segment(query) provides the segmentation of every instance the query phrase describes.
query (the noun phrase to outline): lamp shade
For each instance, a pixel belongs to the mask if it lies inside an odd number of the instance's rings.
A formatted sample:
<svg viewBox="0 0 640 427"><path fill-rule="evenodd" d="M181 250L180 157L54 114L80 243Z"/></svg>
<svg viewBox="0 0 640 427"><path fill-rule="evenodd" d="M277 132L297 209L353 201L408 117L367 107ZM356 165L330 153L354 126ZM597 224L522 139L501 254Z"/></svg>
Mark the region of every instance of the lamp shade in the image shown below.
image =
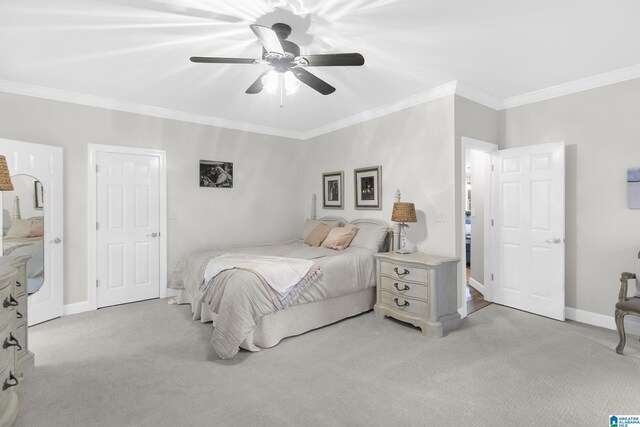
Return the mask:
<svg viewBox="0 0 640 427"><path fill-rule="evenodd" d="M5 156L0 154L0 191L13 191L14 189L10 176L10 174Z"/></svg>
<svg viewBox="0 0 640 427"><path fill-rule="evenodd" d="M402 202L395 202L393 206L392 216L391 221L396 222L417 222L416 213L414 203Z"/></svg>

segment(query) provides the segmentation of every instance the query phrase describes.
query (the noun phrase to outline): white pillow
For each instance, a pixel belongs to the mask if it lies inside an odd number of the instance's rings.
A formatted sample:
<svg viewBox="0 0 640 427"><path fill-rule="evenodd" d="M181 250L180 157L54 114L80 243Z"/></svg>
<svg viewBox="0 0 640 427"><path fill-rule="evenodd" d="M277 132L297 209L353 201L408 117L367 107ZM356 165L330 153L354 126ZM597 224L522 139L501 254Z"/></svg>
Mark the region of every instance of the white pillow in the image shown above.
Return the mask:
<svg viewBox="0 0 640 427"><path fill-rule="evenodd" d="M31 220L27 219L14 219L10 228L7 233L7 237L21 238L29 236L31 229Z"/></svg>
<svg viewBox="0 0 640 427"><path fill-rule="evenodd" d="M355 225L359 228L358 232L351 242L349 246L354 247L366 248L374 252L379 252L383 247L387 234L389 228L385 225L381 225L362 223Z"/></svg>

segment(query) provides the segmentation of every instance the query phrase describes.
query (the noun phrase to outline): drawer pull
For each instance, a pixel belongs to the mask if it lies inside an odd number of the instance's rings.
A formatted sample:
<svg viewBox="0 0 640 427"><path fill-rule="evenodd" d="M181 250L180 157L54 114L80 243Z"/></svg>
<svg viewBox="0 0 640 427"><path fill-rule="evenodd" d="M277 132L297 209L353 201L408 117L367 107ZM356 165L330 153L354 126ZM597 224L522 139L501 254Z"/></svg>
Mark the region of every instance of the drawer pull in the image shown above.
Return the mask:
<svg viewBox="0 0 640 427"><path fill-rule="evenodd" d="M23 285L18 281L16 279L16 287L20 287Z"/></svg>
<svg viewBox="0 0 640 427"><path fill-rule="evenodd" d="M23 315L18 311L16 311L16 315L17 319L22 319L23 317Z"/></svg>
<svg viewBox="0 0 640 427"><path fill-rule="evenodd" d="M6 308L13 306L18 306L19 304L17 300L16 301L12 295L11 295L5 299L3 303L3 307Z"/></svg>
<svg viewBox="0 0 640 427"><path fill-rule="evenodd" d="M402 292L410 290L410 287L406 284L404 284L404 286L401 290L399 287L397 281L395 284L394 282L394 287L395 287L397 291Z"/></svg>
<svg viewBox="0 0 640 427"><path fill-rule="evenodd" d="M400 278L402 278L409 274L411 272L405 268L404 270L405 271L401 273L398 271L398 267L396 267L395 266L394 271Z"/></svg>
<svg viewBox="0 0 640 427"><path fill-rule="evenodd" d="M2 391L5 391L10 388L18 385L19 381L18 380L13 374L12 372L9 372L9 378L5 379L4 383L2 387Z"/></svg>
<svg viewBox="0 0 640 427"><path fill-rule="evenodd" d="M398 298L394 298L394 301L398 307L403 308L410 306L410 305L409 301L404 300L404 304L401 305L398 301Z"/></svg>
<svg viewBox="0 0 640 427"><path fill-rule="evenodd" d="M6 349L12 346L16 346L18 351L21 351L22 349L21 345L20 345L18 340L10 333L8 338L5 338L5 340L3 344L3 349Z"/></svg>

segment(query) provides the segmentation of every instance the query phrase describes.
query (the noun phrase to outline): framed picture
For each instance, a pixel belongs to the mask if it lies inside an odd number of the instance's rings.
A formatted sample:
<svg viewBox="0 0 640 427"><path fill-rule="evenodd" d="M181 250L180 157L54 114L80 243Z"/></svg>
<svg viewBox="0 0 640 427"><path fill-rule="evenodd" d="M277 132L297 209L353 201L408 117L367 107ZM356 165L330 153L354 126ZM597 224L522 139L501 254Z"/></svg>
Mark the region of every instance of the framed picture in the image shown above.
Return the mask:
<svg viewBox="0 0 640 427"><path fill-rule="evenodd" d="M200 187L223 188L233 188L233 162L200 160L199 179L200 183Z"/></svg>
<svg viewBox="0 0 640 427"><path fill-rule="evenodd" d="M627 171L627 185L628 207L631 209L640 209L640 168L629 168Z"/></svg>
<svg viewBox="0 0 640 427"><path fill-rule="evenodd" d="M344 192L343 179L343 171L338 172L323 173L323 208L343 209L343 196Z"/></svg>
<svg viewBox="0 0 640 427"><path fill-rule="evenodd" d="M34 208L37 209L43 209L44 205L43 196L43 187L41 182L37 180L35 181L34 182Z"/></svg>
<svg viewBox="0 0 640 427"><path fill-rule="evenodd" d="M354 182L355 190L355 209L381 209L381 166L374 166L376 167L371 167L356 169L354 171L355 178Z"/></svg>

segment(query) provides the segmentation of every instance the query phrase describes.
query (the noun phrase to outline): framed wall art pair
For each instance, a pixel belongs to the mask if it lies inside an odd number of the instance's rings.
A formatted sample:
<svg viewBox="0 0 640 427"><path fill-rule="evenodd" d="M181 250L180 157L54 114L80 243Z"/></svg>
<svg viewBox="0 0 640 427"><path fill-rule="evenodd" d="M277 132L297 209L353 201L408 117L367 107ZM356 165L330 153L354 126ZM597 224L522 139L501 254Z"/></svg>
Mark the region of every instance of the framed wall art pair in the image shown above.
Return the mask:
<svg viewBox="0 0 640 427"><path fill-rule="evenodd" d="M355 209L381 209L381 166L354 169L354 181ZM344 209L344 175L342 171L340 172L335 172L323 173L322 177L323 181L323 208L334 209Z"/></svg>

